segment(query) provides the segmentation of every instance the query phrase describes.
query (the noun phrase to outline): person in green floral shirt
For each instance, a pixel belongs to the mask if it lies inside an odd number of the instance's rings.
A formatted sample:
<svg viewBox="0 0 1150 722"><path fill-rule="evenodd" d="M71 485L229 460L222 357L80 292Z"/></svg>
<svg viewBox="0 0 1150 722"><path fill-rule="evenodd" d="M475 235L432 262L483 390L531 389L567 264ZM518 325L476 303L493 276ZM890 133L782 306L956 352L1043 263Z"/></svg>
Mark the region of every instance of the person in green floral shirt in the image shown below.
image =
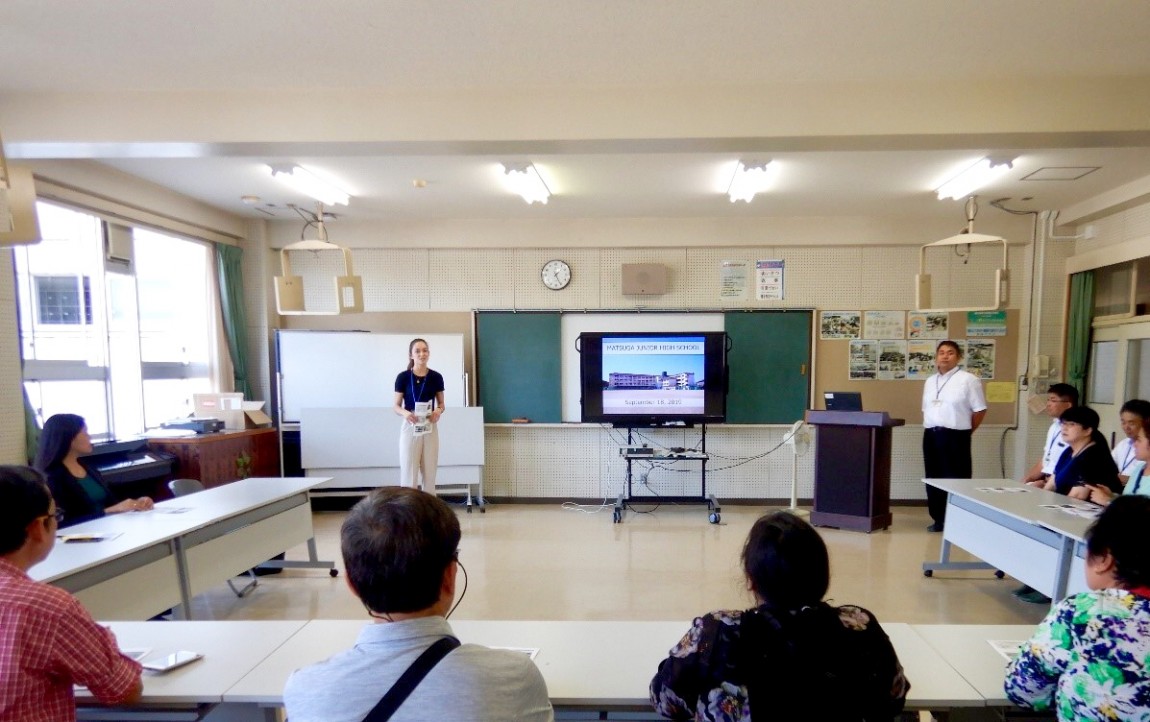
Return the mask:
<svg viewBox="0 0 1150 722"><path fill-rule="evenodd" d="M1091 591L1071 596L1057 604L1006 669L1005 692L1017 705L1040 711L1055 708L1059 720L1101 720L1129 722L1150 721L1150 546L1146 542L1146 529L1150 527L1150 497L1123 495L1114 500L1087 532L1086 582Z"/></svg>

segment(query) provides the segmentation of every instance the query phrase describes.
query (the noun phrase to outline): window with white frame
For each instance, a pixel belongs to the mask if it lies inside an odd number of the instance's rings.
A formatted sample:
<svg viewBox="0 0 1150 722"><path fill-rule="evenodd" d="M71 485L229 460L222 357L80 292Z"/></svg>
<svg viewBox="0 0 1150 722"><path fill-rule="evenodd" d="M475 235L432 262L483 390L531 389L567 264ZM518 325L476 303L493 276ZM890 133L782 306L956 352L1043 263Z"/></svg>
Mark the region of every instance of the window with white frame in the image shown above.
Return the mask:
<svg viewBox="0 0 1150 722"><path fill-rule="evenodd" d="M43 242L14 249L25 386L41 420L59 412L84 415L91 433L99 437L125 437L192 412L192 393L213 391L213 371L217 363L218 314L212 278L214 264L211 244L141 228L131 228L132 260L128 265L104 261L104 223L91 213L40 201L37 207Z"/></svg>

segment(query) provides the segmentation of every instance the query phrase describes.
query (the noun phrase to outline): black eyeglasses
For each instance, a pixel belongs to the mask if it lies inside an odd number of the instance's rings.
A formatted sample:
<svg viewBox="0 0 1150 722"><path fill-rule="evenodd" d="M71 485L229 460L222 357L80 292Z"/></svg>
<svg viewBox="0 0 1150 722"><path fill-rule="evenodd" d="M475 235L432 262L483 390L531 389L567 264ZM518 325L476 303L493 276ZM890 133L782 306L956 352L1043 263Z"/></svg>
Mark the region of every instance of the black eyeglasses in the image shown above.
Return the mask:
<svg viewBox="0 0 1150 722"><path fill-rule="evenodd" d="M43 515L43 516L39 518L47 518L54 517L57 523L62 523L65 517L65 513L62 509L57 509L56 511L50 514Z"/></svg>

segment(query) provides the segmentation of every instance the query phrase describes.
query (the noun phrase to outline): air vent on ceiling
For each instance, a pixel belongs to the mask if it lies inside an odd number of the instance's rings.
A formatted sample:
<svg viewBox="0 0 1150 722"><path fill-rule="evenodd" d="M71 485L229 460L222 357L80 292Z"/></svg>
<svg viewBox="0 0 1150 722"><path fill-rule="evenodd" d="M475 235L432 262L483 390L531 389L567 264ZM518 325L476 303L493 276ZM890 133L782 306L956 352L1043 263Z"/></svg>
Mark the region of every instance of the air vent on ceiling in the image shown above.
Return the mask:
<svg viewBox="0 0 1150 722"><path fill-rule="evenodd" d="M1028 181L1072 181L1077 180L1101 168L1097 166L1091 167L1043 167L1023 177L1021 180Z"/></svg>

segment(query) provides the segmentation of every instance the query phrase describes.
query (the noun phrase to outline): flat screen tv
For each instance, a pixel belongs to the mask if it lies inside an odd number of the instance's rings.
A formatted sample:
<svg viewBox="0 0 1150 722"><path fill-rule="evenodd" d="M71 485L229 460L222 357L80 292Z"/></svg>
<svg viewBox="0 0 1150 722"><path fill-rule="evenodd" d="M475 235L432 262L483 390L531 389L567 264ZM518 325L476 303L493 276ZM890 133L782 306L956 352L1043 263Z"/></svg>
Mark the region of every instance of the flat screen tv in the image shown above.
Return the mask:
<svg viewBox="0 0 1150 722"><path fill-rule="evenodd" d="M726 366L727 335L722 332L632 332L600 333L580 333L579 340L581 383L581 418L584 423L611 423L618 426L650 426L721 422L725 420L727 387Z"/></svg>

